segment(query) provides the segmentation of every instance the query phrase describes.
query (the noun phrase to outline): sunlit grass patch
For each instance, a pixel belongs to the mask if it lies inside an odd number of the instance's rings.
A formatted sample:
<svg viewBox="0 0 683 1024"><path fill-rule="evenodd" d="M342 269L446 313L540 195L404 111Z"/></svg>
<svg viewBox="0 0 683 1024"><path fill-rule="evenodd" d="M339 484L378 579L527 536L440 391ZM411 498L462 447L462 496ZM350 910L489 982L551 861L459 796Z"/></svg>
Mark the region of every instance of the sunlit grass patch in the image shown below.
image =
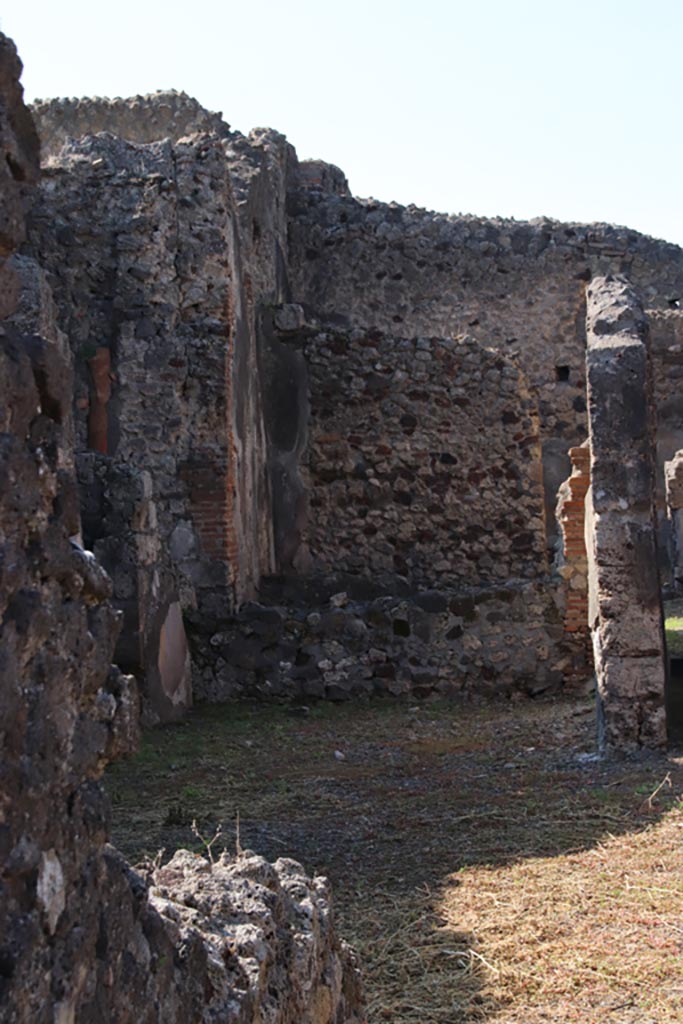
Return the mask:
<svg viewBox="0 0 683 1024"><path fill-rule="evenodd" d="M494 1019L509 1024L533 1024L548 1020L589 1024L612 1018L618 1022L651 1020L661 1024L673 1024L683 1019L683 980L680 967L683 950L683 814L677 808L641 833L608 838L590 849L553 858L541 858L494 868L471 867L457 875L457 886L444 885L441 907L445 917L459 928L472 931L490 966L482 988L487 1001L500 1009Z"/></svg>
<svg viewBox="0 0 683 1024"><path fill-rule="evenodd" d="M667 650L669 657L683 658L683 601L678 600L666 602L664 606L665 622L665 631Z"/></svg>

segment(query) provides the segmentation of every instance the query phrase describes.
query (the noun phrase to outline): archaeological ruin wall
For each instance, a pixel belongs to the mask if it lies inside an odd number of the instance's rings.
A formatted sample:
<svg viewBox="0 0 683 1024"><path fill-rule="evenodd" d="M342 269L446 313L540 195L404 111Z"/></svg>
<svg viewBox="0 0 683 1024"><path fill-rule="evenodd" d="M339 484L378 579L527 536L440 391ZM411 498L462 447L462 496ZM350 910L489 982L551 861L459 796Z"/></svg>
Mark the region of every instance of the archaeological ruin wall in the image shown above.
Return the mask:
<svg viewBox="0 0 683 1024"><path fill-rule="evenodd" d="M591 457L590 486L586 499L586 525L589 596L589 618L594 648L601 751L608 753L663 746L666 742L665 693L665 654L654 501L655 478L653 385L648 346L648 325L639 300L625 277L610 275L593 281L587 292L587 367Z"/></svg>
<svg viewBox="0 0 683 1024"><path fill-rule="evenodd" d="M674 540L671 522L667 513L665 466L683 446L683 400L681 396L681 387L683 380L683 313L678 307L664 310L648 310L650 349L654 386L654 400L656 412L656 500L660 571L666 586L674 582L672 557Z"/></svg>
<svg viewBox="0 0 683 1024"><path fill-rule="evenodd" d="M32 211L31 250L48 269L60 309L60 321L71 342L77 367L76 423L78 451L103 455L97 462L89 454L80 461L84 493L92 495L107 465L114 477L104 486L109 504L119 502L118 516L131 525L131 497L121 485L120 466L147 475L154 510L158 568L151 587L138 580L137 616L157 623L141 644L139 664L121 649L118 656L144 679L158 666L161 635L169 635L171 648L182 653L185 643L178 607L197 622L214 619L255 592L262 575L274 569L271 504L256 341L260 306L281 287L276 241L284 229L249 184L259 178L259 161L255 156L245 171L244 144L234 158L240 201L236 201L221 138L199 135L186 142L134 145L109 134L68 143L46 168L40 199ZM96 529L85 537L89 547L98 546L117 583L117 534L106 536L113 518L91 509L86 521ZM154 702L154 713L165 719L183 706L171 682ZM281 161L267 160L269 177L285 174L286 146ZM114 593L121 607L131 606L130 586ZM242 245L239 216L248 221L251 241ZM272 258L262 260L254 253L264 238Z"/></svg>
<svg viewBox="0 0 683 1024"><path fill-rule="evenodd" d="M669 562L671 566L671 580L676 592L680 592L683 585L683 450L674 453L673 458L665 463L665 481L667 512L667 516L669 528Z"/></svg>
<svg viewBox="0 0 683 1024"><path fill-rule="evenodd" d="M84 359L77 410L81 448L97 447L106 408L108 452L80 459L83 466L146 474L155 538L126 501L120 511L132 559L141 551L134 591L110 554L116 599L130 617L133 640L143 652L139 675L159 663L160 623L180 663L188 629L194 694L201 700L255 694L337 696L374 692L539 691L584 684L589 676L586 562L573 549L585 479L571 479L558 524L556 502L587 432L585 357L585 288L595 273L627 271L652 311L656 378L664 391L675 344L668 341L683 281L682 251L621 228L452 217L352 197L342 171L321 161L300 162L282 135L262 128L244 136L182 94L166 93L132 100L46 101L35 108L50 158L30 237L49 265L63 315L70 316L69 288L82 303L81 338L98 339L97 304L114 335ZM92 236L76 205L83 189L96 206L101 227ZM117 546L104 535L90 538L105 559ZM462 600L476 610L466 619L450 610ZM503 607L520 601L530 612L507 615ZM110 503L122 489L118 484L103 488ZM98 491L81 468L84 493ZM89 253L85 268L68 248ZM386 616L371 605L393 601ZM669 529L662 495L661 530Z"/></svg>
<svg viewBox="0 0 683 1024"><path fill-rule="evenodd" d="M470 339L404 338L359 331L318 333L305 341L303 352L308 366L311 401L309 432L304 468L310 511L303 539L315 570L403 576L416 588L500 583L513 579L538 579L547 574L537 406L515 361Z"/></svg>
<svg viewBox="0 0 683 1024"><path fill-rule="evenodd" d="M548 692L587 674L584 646L565 631L566 591L551 585L546 557L537 408L516 362L470 339L402 339L365 331L320 330L306 323L301 308L289 305L274 311L274 329L297 369L296 383L288 379L284 362L277 379L285 383L283 394L270 396L268 421L281 408L280 454L298 453L289 467L289 489L296 497L285 531L292 546L288 573L261 584L261 602L224 617L207 646L197 651L197 676L200 695L212 701L251 694L345 699L379 693L391 694ZM306 502L297 528L297 501ZM302 487L295 493L295 468Z"/></svg>
<svg viewBox="0 0 683 1024"><path fill-rule="evenodd" d="M290 241L292 287L296 300L339 322L397 334L451 337L468 334L488 346L519 354L521 366L538 401L541 427L549 548L558 540L553 515L558 487L569 475L568 447L581 444L587 435L584 353L585 284L593 275L613 271L627 273L648 308L664 312L675 306L683 292L683 258L679 247L652 240L627 229L604 225L563 224L543 218L530 222L437 214L417 208L357 199L311 187L295 190L290 197L291 224Z"/></svg>
<svg viewBox="0 0 683 1024"><path fill-rule="evenodd" d="M565 626L568 632L585 632L588 628L588 573L585 531L585 502L590 483L590 448L587 441L581 446L570 448L569 453L572 465L571 477L560 488L556 513L562 536L562 543L556 567L568 586Z"/></svg>
<svg viewBox="0 0 683 1024"><path fill-rule="evenodd" d="M155 93L151 104L149 96L139 96L124 100L120 98L69 98L37 100L31 105L31 112L41 140L41 159L45 164L58 155L68 140L105 132L134 143L152 143L166 138L173 142L192 134L211 133L225 138L230 134L228 125L223 121L222 114L207 111L196 100L185 93L169 90Z"/></svg>
<svg viewBox="0 0 683 1024"><path fill-rule="evenodd" d="M233 858L223 853L214 863L181 850L165 865L137 874L107 842L109 808L98 779L108 760L134 748L138 738L139 714L136 681L111 665L121 617L111 604L112 582L91 553L84 551L74 464L74 356L62 327L66 306L56 307L45 270L29 256L11 256L24 237L24 214L38 170L38 143L18 85L21 66L12 43L0 35L0 274L3 284L0 330L0 520L2 531L0 695L4 712L1 726L2 822L0 826L0 1015L7 1024L130 1024L224 1021L245 1024L268 1020L276 1024L361 1024L364 1017L354 957L335 935L326 880L308 878L299 864L283 858L274 865L249 852ZM125 462L113 467L121 477L107 515L125 514L142 535L152 516L148 478ZM106 485L115 479L107 466ZM131 508L123 509L124 491Z"/></svg>

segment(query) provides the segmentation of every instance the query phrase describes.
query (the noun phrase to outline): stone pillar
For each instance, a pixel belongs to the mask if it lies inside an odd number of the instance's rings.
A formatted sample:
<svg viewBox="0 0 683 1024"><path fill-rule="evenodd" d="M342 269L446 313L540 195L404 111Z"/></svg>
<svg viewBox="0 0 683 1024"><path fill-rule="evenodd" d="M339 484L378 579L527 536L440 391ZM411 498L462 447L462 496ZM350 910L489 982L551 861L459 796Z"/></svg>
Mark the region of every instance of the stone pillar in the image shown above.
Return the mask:
<svg viewBox="0 0 683 1024"><path fill-rule="evenodd" d="M665 463L665 478L666 500L668 515L672 525L672 547L671 558L673 583L679 591L683 586L683 450L678 450L672 460Z"/></svg>
<svg viewBox="0 0 683 1024"><path fill-rule="evenodd" d="M666 745L666 723L664 705L665 677L665 650L653 504L654 471L651 378L647 344L647 321L639 302L627 280L616 276L594 279L587 291L587 371L591 466L591 483L586 502L586 532L589 575L589 621L592 633L597 681L600 748L604 753L627 752Z"/></svg>

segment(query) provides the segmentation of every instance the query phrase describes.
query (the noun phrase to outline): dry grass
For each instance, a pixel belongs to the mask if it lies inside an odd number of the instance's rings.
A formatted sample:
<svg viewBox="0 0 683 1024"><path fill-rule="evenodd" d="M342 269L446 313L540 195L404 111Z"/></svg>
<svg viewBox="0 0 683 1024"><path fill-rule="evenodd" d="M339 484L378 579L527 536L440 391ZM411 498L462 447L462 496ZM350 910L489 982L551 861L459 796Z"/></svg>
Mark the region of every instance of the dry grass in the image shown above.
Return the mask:
<svg viewBox="0 0 683 1024"><path fill-rule="evenodd" d="M236 810L240 811L242 844L270 857L295 856L310 870L329 874L334 884L339 931L356 946L364 963L371 1024L465 1024L485 1020L506 1024L564 1023L663 1024L683 1020L683 873L682 830L683 763L672 757L608 765L592 759L593 720L587 701L483 706L382 703L359 707L321 705L302 717L283 707L237 707L200 710L184 725L150 733L138 758L114 767L107 780L115 805L115 840L130 857L196 843L190 824L197 817L205 833L221 821L229 848Z"/></svg>
<svg viewBox="0 0 683 1024"><path fill-rule="evenodd" d="M683 1019L683 886L682 863L683 813L675 809L661 822L636 835L614 837L578 854L520 862L503 869L472 867L458 877L460 885L444 884L442 904L447 920L474 931L478 948L485 950L489 966L482 985L495 1020L509 1024L556 1021L596 1024L601 1021L677 1023Z"/></svg>

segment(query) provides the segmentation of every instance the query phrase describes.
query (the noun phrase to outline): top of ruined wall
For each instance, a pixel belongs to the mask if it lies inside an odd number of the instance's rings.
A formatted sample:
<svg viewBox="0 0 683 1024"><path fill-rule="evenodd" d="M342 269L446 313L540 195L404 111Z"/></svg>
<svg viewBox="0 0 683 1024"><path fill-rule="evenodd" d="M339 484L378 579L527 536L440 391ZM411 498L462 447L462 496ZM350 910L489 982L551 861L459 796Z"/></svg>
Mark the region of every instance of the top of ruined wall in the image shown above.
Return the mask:
<svg viewBox="0 0 683 1024"><path fill-rule="evenodd" d="M683 251L679 246L646 236L629 228L600 223L591 224L565 223L542 216L526 222L508 218L439 213L416 207L356 198L308 187L302 179L302 187L290 197L293 249L297 270L297 297L327 315L343 314L352 322L389 330L400 321L403 330L447 332L456 310L471 311L475 293L485 291L494 299L532 277L559 274L581 281L600 273L627 272L642 293L645 307L668 309L683 296Z"/></svg>
<svg viewBox="0 0 683 1024"><path fill-rule="evenodd" d="M229 125L224 122L222 113L207 111L193 98L183 92L169 90L128 98L60 98L36 101L31 108L41 140L43 159L56 155L67 139L107 131L131 142L148 143L168 138L172 141L196 132L210 132L226 138L230 133Z"/></svg>
<svg viewBox="0 0 683 1024"><path fill-rule="evenodd" d="M18 298L18 283L5 261L24 238L24 218L27 187L37 179L39 166L39 141L31 118L23 102L23 90L19 82L22 66L12 41L0 34L0 320L13 310Z"/></svg>
<svg viewBox="0 0 683 1024"><path fill-rule="evenodd" d="M664 419L670 427L678 429L683 428L683 357L683 309L670 309L658 311L648 311L650 327L651 354L653 362L656 400L659 427Z"/></svg>
<svg viewBox="0 0 683 1024"><path fill-rule="evenodd" d="M127 98L84 98L39 100L31 107L41 140L43 163L51 168L68 166L72 152L67 142L106 132L128 143L147 145L167 140L174 146L179 140L195 134L211 135L222 144L241 226L240 254L248 283L247 294L257 300L280 301L288 290L286 267L286 192L299 182L297 154L284 135L269 128L255 128L247 135L231 130L220 112L208 111L186 93L169 90ZM313 160L313 169L307 172L314 180L323 179L327 187L342 194L349 191L340 169ZM141 153L139 158L143 163L147 158Z"/></svg>
<svg viewBox="0 0 683 1024"><path fill-rule="evenodd" d="M411 206L352 198L314 187L300 187L289 192L289 254L292 300L341 327L364 326L390 334L455 337L466 334L483 344L519 356L523 371L538 399L550 511L560 482L567 476L566 449L586 439L584 295L586 282L599 273L627 272L649 308L669 309L683 296L683 249L624 228L603 224L584 225L541 218L526 222L509 219L440 214Z"/></svg>

